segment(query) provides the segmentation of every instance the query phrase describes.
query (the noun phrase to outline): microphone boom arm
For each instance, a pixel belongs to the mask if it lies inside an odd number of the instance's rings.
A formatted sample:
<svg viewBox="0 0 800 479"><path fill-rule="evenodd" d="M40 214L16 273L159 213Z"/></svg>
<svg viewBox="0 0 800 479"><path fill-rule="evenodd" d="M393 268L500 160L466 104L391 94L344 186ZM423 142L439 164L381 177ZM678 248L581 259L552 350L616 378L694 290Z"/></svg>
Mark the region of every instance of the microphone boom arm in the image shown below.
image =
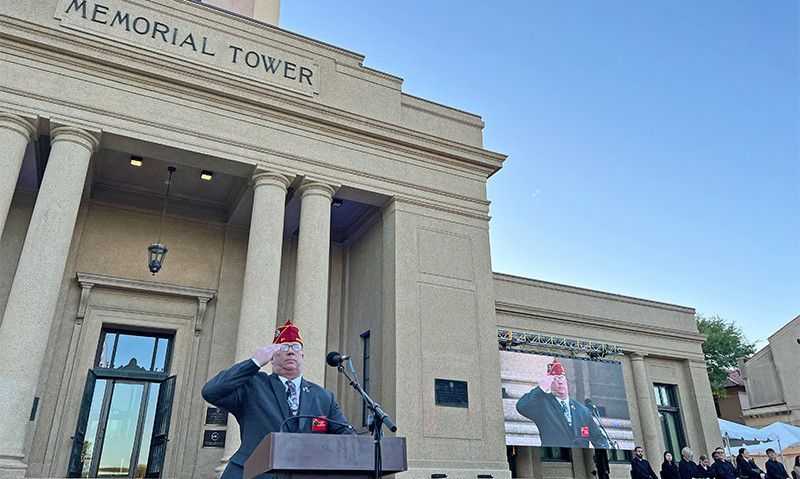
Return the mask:
<svg viewBox="0 0 800 479"><path fill-rule="evenodd" d="M360 394L368 409L372 412L371 416L370 429L373 435L374 443L374 479L381 479L382 473L381 437L383 436L382 428L384 424L390 431L394 432L398 429L394 422L368 394L363 388L358 381L355 369L350 358L339 354L340 353L330 352L327 361L330 366L334 367L348 379L350 385ZM350 371L345 370L343 363L347 362Z"/></svg>
<svg viewBox="0 0 800 479"><path fill-rule="evenodd" d="M608 441L611 450L615 450L620 448L617 442L611 438L603 424L602 419L596 406L590 399L587 399L588 404L586 404L592 413L592 416L597 419L597 423Z"/></svg>

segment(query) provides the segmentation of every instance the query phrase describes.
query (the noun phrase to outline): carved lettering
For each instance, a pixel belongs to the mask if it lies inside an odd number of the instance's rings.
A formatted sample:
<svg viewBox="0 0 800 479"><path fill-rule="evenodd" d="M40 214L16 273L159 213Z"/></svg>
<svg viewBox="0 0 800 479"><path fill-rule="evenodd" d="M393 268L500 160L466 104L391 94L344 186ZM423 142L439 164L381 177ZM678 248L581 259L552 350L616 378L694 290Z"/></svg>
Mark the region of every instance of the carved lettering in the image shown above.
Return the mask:
<svg viewBox="0 0 800 479"><path fill-rule="evenodd" d="M284 63L284 77L288 78L289 79L296 79L296 77L294 76L289 76L289 71L294 72L296 69L296 65L293 63L286 61Z"/></svg>
<svg viewBox="0 0 800 479"><path fill-rule="evenodd" d="M310 86L314 86L313 85L311 81L311 78L313 74L313 71L305 67L300 67L299 74L299 82L303 84L303 79L306 78L307 82Z"/></svg>
<svg viewBox="0 0 800 479"><path fill-rule="evenodd" d="M150 22L147 18L143 17L136 17L132 23L133 31L141 35L146 35L150 30ZM144 31L137 27L137 25L144 26Z"/></svg>
<svg viewBox="0 0 800 479"><path fill-rule="evenodd" d="M169 32L170 28L166 25L160 22L156 21L153 24L152 38L155 40L156 34L160 34L164 42L168 42L167 37L167 33Z"/></svg>
<svg viewBox="0 0 800 479"><path fill-rule="evenodd" d="M272 57L266 56L262 54L262 58L264 59L264 64L265 70L274 74L276 72L282 61L276 59Z"/></svg>
<svg viewBox="0 0 800 479"><path fill-rule="evenodd" d="M99 4L95 4L92 14L91 21L102 24L106 24L108 22L104 19L98 21L98 14L105 16L109 9L107 6Z"/></svg>
<svg viewBox="0 0 800 479"><path fill-rule="evenodd" d="M124 21L126 31L130 31L129 17L129 13L122 13L121 11L117 11L110 24L113 27L116 23L121 25Z"/></svg>
<svg viewBox="0 0 800 479"><path fill-rule="evenodd" d="M208 51L207 48L208 38L204 36L203 38L202 45L201 53L211 56L215 56L215 53Z"/></svg>
<svg viewBox="0 0 800 479"><path fill-rule="evenodd" d="M88 0L68 0L64 14L72 15L76 22L79 16L86 21L127 32L132 31L141 36L147 36L158 43L183 48L188 48L197 53L207 57L216 57L214 38L202 35L202 31L192 30L192 25L181 29L171 25L169 20L157 19L157 12L149 12L139 16L114 7L125 4L118 0L106 0L103 4ZM311 87L315 86L315 72L312 68L275 56L276 52L255 50L250 50L245 47L229 44L230 57L224 59L232 65L239 65L243 63L253 71L249 75L260 74L264 78L274 75L275 80L285 82L290 81ZM239 73L251 71L239 66ZM124 34L116 33L118 37L128 39ZM94 29L104 28L92 25ZM260 73L262 66L265 73Z"/></svg>
<svg viewBox="0 0 800 479"><path fill-rule="evenodd" d="M245 62L249 67L254 68L258 67L260 58L258 54L257 53L252 51L248 51L245 56ZM253 59L251 62L251 58Z"/></svg>
<svg viewBox="0 0 800 479"><path fill-rule="evenodd" d="M80 8L81 12L81 16L85 19L87 18L86 9L86 0L72 0L70 4L69 4L65 13L70 13L71 10L78 11Z"/></svg>
<svg viewBox="0 0 800 479"><path fill-rule="evenodd" d="M190 45L193 50L197 51L193 35L192 33L189 33L179 46L182 47L186 44Z"/></svg>
<svg viewBox="0 0 800 479"><path fill-rule="evenodd" d="M242 49L231 44L228 48L233 50L232 64L233 63L237 63L237 57L238 53L242 52Z"/></svg>

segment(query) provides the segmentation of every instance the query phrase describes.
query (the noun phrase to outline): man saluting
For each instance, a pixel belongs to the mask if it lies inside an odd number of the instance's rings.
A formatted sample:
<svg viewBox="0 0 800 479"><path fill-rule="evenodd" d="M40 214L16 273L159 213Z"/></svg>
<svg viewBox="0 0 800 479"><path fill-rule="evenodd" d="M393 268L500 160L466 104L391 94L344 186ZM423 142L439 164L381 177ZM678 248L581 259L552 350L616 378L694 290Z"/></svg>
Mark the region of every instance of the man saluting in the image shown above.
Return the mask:
<svg viewBox="0 0 800 479"><path fill-rule="evenodd" d="M267 434L278 431L285 420L294 416L324 416L328 419L326 432L333 434L356 434L343 415L332 392L302 378L301 374L304 356L302 339L297 327L289 321L276 329L273 342L258 349L252 357L220 372L203 387L202 396L208 402L232 413L240 425L241 447L231 457L221 479L238 479L242 477L244 463ZM312 432L311 419L298 418L288 421L285 430L289 432ZM271 361L273 373L269 375L259 370ZM337 421L349 426L337 425Z"/></svg>
<svg viewBox="0 0 800 479"><path fill-rule="evenodd" d="M554 358L552 363L547 365L547 374L538 381L538 385L520 398L516 405L517 411L536 424L540 434L542 446L576 448L588 448L590 440L595 448L609 449L608 440L601 432L588 408L569 397L569 390L563 364Z"/></svg>

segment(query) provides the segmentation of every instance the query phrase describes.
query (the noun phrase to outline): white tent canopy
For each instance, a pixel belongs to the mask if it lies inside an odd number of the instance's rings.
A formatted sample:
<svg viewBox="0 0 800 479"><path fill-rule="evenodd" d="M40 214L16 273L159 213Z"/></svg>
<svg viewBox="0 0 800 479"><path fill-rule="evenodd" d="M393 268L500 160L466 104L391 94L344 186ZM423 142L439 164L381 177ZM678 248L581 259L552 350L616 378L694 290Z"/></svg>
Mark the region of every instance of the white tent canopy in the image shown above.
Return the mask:
<svg viewBox="0 0 800 479"><path fill-rule="evenodd" d="M800 427L795 426L780 422L776 422L760 429L747 426L722 419L718 419L721 432L729 449L734 450L745 446L751 453L764 454L767 449L771 448L779 453L783 450L792 447L800 446Z"/></svg>

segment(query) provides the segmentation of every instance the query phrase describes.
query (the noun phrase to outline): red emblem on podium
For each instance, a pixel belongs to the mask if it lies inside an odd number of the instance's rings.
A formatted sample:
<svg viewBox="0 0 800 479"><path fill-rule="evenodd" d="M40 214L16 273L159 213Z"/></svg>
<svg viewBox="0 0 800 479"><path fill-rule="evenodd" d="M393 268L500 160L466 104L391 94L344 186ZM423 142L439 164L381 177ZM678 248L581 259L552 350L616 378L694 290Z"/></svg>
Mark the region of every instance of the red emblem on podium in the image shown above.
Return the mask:
<svg viewBox="0 0 800 479"><path fill-rule="evenodd" d="M324 415L323 417L316 417L312 419L312 432L325 432L327 429L327 422Z"/></svg>

